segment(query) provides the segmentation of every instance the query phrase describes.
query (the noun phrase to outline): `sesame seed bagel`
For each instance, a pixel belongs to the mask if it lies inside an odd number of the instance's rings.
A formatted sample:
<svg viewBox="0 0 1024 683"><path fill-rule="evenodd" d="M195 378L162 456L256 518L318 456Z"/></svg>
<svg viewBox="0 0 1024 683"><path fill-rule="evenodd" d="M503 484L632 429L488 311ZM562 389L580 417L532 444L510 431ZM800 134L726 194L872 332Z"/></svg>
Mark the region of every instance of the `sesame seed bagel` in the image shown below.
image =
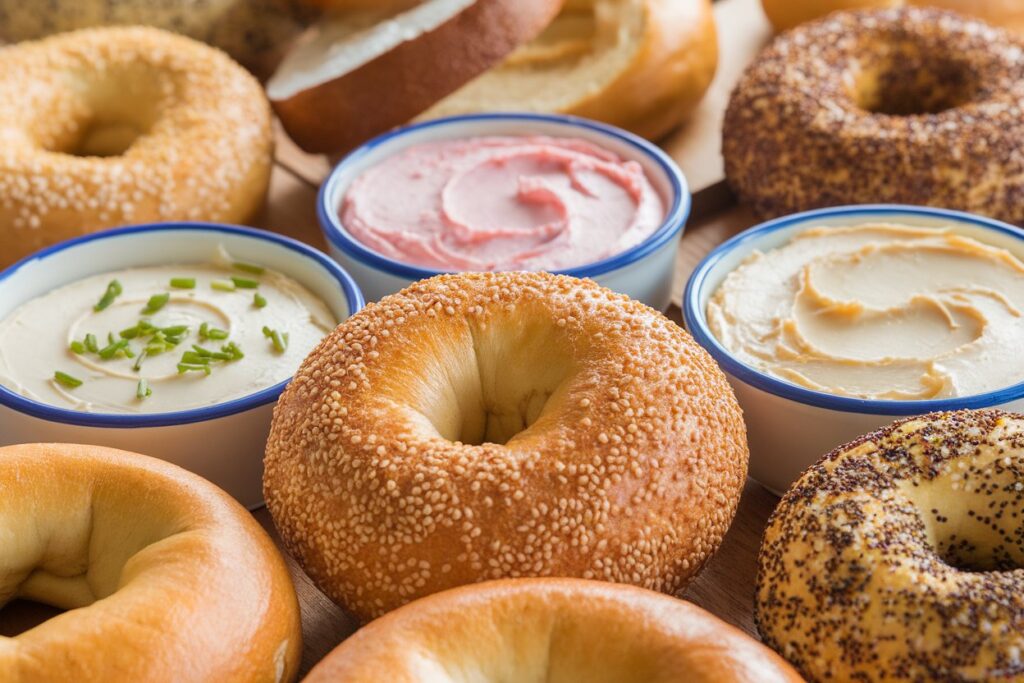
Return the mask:
<svg viewBox="0 0 1024 683"><path fill-rule="evenodd" d="M256 80L222 52L186 38L156 29L135 27L82 30L0 49L0 244L0 266L56 242L117 225L172 220L246 222L261 206L269 179L272 146L269 105Z"/></svg>
<svg viewBox="0 0 1024 683"><path fill-rule="evenodd" d="M349 318L306 359L276 407L265 459L264 493L285 545L325 593L360 619L372 618L414 599L455 586L498 578L567 576L622 582L667 592L680 591L716 549L733 516L746 474L747 452L744 423L732 390L710 356L682 329L656 311L588 281L536 272L443 275L412 285Z"/></svg>
<svg viewBox="0 0 1024 683"><path fill-rule="evenodd" d="M566 683L581 681L628 682L687 681L691 683L799 683L803 681L783 659L750 637L690 603L639 588L579 579L510 579L454 589L413 602L366 626L338 647L314 668L304 683L345 681L349 683L409 683L457 681L506 681Z"/></svg>
<svg viewBox="0 0 1024 683"><path fill-rule="evenodd" d="M246 510L214 485L171 464L141 455L101 447L58 444L29 444L0 448L0 606L18 597L68 610L12 638L0 636L0 680L9 683L81 681L281 682L296 678L301 648L299 608L288 570L269 537Z"/></svg>
<svg viewBox="0 0 1024 683"><path fill-rule="evenodd" d="M1024 416L987 410L934 414L901 421L833 451L806 472L785 495L768 524L759 558L755 615L763 639L812 681L1024 681L1024 541L1020 522L1024 509Z"/></svg>
<svg viewBox="0 0 1024 683"><path fill-rule="evenodd" d="M877 8L887 8L906 5L914 5L939 7L979 18L995 25L1006 27L1018 32L1024 32L1024 6L1017 0L762 0L762 5L766 15L777 30L785 30L810 20L821 17L838 10Z"/></svg>
<svg viewBox="0 0 1024 683"><path fill-rule="evenodd" d="M825 206L882 202L937 206L974 212L1015 223L1024 223L1024 121L1020 104L1024 97L1024 39L976 20L936 9L907 8L837 13L779 36L748 69L732 94L723 125L723 152L727 177L734 190L762 216L771 217Z"/></svg>

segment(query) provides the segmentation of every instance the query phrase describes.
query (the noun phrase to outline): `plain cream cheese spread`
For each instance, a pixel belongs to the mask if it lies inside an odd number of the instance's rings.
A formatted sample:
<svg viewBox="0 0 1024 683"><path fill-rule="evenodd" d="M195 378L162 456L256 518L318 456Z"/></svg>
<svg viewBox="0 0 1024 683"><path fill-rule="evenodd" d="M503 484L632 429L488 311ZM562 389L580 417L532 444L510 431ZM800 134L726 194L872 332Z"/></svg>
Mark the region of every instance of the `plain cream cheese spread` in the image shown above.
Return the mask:
<svg viewBox="0 0 1024 683"><path fill-rule="evenodd" d="M975 395L1003 388L1024 380L1024 263L1009 252L945 229L882 224L867 224L844 227L817 227L801 233L779 249L754 253L725 278L706 308L711 332L730 353L746 364L806 388L838 395L875 399L916 400Z"/></svg>
<svg viewBox="0 0 1024 683"><path fill-rule="evenodd" d="M620 253L644 241L660 227L666 213L661 199L638 162L623 160L613 153L582 139L543 137L483 137L424 143L407 148L363 172L347 189L340 212L341 223L355 239L382 255L407 264L444 270L555 270L588 264Z"/></svg>
<svg viewBox="0 0 1024 683"><path fill-rule="evenodd" d="M337 320L321 300L294 279L268 269L255 274L232 269L229 262L197 265L166 265L125 269L84 278L21 304L0 322L0 384L31 399L60 408L99 413L149 413L178 411L221 403L257 392L291 377L309 351L336 325ZM114 280L121 291L101 310L94 309ZM116 355L104 359L98 351L118 347ZM180 284L195 281L192 288L172 287L172 279ZM165 302L154 311L149 306L152 299ZM83 349L88 338L94 350ZM59 372L65 377L63 383L54 377ZM236 288L232 277L245 286Z"/></svg>

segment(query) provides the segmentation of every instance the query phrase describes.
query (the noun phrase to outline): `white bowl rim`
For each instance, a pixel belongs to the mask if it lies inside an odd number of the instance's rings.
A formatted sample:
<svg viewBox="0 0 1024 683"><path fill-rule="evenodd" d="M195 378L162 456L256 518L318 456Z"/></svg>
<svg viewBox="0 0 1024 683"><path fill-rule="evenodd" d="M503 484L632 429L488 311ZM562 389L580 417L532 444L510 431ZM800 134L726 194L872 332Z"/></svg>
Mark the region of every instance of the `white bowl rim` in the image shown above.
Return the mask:
<svg viewBox="0 0 1024 683"><path fill-rule="evenodd" d="M851 217L914 216L942 219L952 222L976 226L1014 237L1024 242L1024 230L1000 221L964 212L929 207L893 204L866 204L833 207L808 211L785 216L756 225L724 242L709 253L697 266L688 280L683 295L683 316L686 327L698 343L705 348L725 371L739 380L765 392L810 406L836 411L887 416L917 415L940 411L994 407L1024 398L1024 381L995 391L967 396L928 400L897 400L863 399L825 393L805 388L770 375L740 361L724 348L709 330L701 301L707 279L715 267L725 256L738 247L758 240L778 230L819 219L847 216Z"/></svg>
<svg viewBox="0 0 1024 683"><path fill-rule="evenodd" d="M88 413L53 406L29 399L0 384L0 405L43 420L86 427L126 428L158 427L188 424L224 417L256 408L276 401L292 378L288 378L274 385L236 399L203 407L171 412L134 414ZM313 260L327 271L339 283L349 308L349 318L366 304L360 290L354 280L343 268L327 255L312 247L289 237L254 228L225 224L182 221L134 225L88 234L53 245L22 259L0 272L0 282L16 275L24 266L86 243L138 234L182 230L231 234L261 240L296 252Z"/></svg>
<svg viewBox="0 0 1024 683"><path fill-rule="evenodd" d="M567 115L520 112L492 112L486 113L448 116L400 127L376 137L353 150L339 161L321 185L317 201L317 212L323 233L328 242L350 258L379 271L414 281L446 273L461 272L427 268L394 260L368 248L350 235L342 226L337 211L330 201L341 175L348 166L391 139L435 127L455 125L476 121L540 122L585 129L613 138L628 145L654 162L665 174L671 188L671 204L659 228L642 242L618 254L592 263L550 272L581 278L593 278L628 265L654 252L683 230L692 209L692 196L685 176L674 160L653 143L622 129L585 118Z"/></svg>

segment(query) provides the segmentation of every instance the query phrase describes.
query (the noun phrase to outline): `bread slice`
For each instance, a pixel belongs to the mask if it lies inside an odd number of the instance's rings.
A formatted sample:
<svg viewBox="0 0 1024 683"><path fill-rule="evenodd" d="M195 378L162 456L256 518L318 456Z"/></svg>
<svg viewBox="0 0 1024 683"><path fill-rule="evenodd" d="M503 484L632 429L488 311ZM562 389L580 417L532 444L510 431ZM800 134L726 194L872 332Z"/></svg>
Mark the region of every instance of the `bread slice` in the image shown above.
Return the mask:
<svg viewBox="0 0 1024 683"><path fill-rule="evenodd" d="M407 9L347 13L319 25L288 55L266 87L275 110L290 136L307 151L335 153L351 148L374 135L404 123L506 57L512 50L536 36L557 14L563 0L428 0Z"/></svg>
<svg viewBox="0 0 1024 683"><path fill-rule="evenodd" d="M615 124L650 138L659 138L671 130L693 109L711 83L717 64L717 38L710 0L569 0L561 13L537 39L513 53L501 65L485 73L423 114L424 118L480 111L510 110L575 114Z"/></svg>

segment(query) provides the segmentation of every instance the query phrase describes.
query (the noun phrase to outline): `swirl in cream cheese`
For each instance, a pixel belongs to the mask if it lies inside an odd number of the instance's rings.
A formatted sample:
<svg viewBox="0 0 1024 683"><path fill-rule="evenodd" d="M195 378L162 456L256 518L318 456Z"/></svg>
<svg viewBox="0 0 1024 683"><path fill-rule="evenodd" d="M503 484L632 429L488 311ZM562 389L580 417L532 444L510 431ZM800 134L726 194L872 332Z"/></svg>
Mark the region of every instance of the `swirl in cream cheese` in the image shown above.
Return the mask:
<svg viewBox="0 0 1024 683"><path fill-rule="evenodd" d="M611 152L581 139L544 137L485 137L418 144L390 157L361 174L348 188L341 210L341 222L354 238L381 254L404 263L445 270L555 270L594 262L634 247L656 231L664 218L663 202L637 161L624 161Z"/></svg>
<svg viewBox="0 0 1024 683"><path fill-rule="evenodd" d="M753 254L727 276L708 304L707 317L711 330L725 348L744 363L804 387L837 395L874 399L917 400L975 395L1024 381L1024 315L1024 263L1008 252L950 230L883 224L866 224L846 227L818 227L803 232L781 248Z"/></svg>

